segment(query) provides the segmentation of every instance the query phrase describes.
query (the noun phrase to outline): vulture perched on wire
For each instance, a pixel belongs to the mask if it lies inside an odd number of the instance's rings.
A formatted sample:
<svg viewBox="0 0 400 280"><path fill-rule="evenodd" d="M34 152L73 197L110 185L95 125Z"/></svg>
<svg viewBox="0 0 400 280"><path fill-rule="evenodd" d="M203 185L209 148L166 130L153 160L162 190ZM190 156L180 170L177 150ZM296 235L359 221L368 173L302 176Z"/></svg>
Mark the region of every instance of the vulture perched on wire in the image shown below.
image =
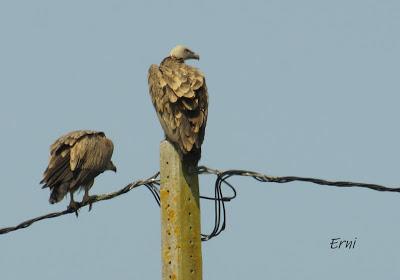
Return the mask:
<svg viewBox="0 0 400 280"><path fill-rule="evenodd" d="M93 184L95 177L107 170L111 170L116 172L116 168L111 159L113 152L113 142L107 138L103 132L92 131L88 130L77 130L69 133L58 138L50 147L50 157L48 166L44 172L42 181L39 183L44 184L42 188L49 187L51 192L49 201L52 205L62 200L69 191L70 195L70 201L69 208L76 210L78 205L74 200L73 195L79 188L85 191L82 203L84 203L90 198L89 191Z"/></svg>
<svg viewBox="0 0 400 280"><path fill-rule="evenodd" d="M148 74L149 92L158 117L165 134L166 139L174 145L183 161L187 161L193 166L197 165L201 155L201 147L204 137L208 111L208 94L204 74L198 69L184 63L189 59L199 59L199 55L184 46L178 45L172 49L168 57L164 58L160 65L151 65Z"/></svg>

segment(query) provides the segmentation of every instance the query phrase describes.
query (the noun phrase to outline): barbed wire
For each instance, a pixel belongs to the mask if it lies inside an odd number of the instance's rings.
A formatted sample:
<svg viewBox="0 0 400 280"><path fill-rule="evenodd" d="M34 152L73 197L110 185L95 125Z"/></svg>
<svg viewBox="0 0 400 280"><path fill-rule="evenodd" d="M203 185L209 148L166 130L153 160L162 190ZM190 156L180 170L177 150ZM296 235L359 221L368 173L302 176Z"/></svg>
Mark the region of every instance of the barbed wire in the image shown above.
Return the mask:
<svg viewBox="0 0 400 280"><path fill-rule="evenodd" d="M200 196L200 198L214 201L214 210L215 217L213 230L208 234L202 234L201 237L204 242L219 235L226 228L226 213L225 202L231 201L236 197L237 193L234 186L226 180L234 176L239 176L250 177L260 182L273 183L286 183L298 181L303 182L309 182L314 184L339 187L344 188L355 187L366 188L377 191L384 192L400 192L400 188L393 188L375 184L344 181L331 181L317 178L293 176L272 176L252 171L242 170L228 170L222 171L204 166L198 168L198 175L209 174L216 176L214 187L214 197ZM148 188L154 197L158 205L160 204L159 186L160 188L159 171L152 176L146 179L138 180L127 185L123 188L114 192L98 195L93 195L89 200L84 203L77 203L77 209L105 200L111 199L126 193L139 186L144 186ZM0 229L0 234L4 234L28 227L34 223L41 220L53 218L68 214L75 213L75 209L68 209L63 211L51 213L27 220L13 227L8 227ZM227 186L233 194L230 196L224 196L222 190L223 185Z"/></svg>
<svg viewBox="0 0 400 280"><path fill-rule="evenodd" d="M222 171L204 166L198 166L198 174L211 174L217 176L215 183L215 198L205 197L201 197L204 198L214 200L215 209L214 213L215 217L214 227L210 234L202 234L202 240L207 241L219 235L223 231L225 230L226 224L226 213L225 202L228 202L235 198L237 193L233 185L226 180L234 176L239 176L250 177L260 182L271 183L288 183L297 181L302 182L309 182L314 184L339 187L344 188L355 187L366 188L377 191L386 192L400 192L400 188L393 188L375 184L344 181L331 181L317 178L293 176L272 176L252 171L242 170L228 170ZM230 188L233 193L233 196L223 196L222 189L223 184Z"/></svg>
<svg viewBox="0 0 400 280"><path fill-rule="evenodd" d="M377 191L386 192L400 192L400 187L387 187L382 185L376 184L355 182L345 181L331 181L317 178L294 176L272 176L252 171L242 170L232 170L220 171L216 169L209 168L205 166L199 166L198 169L198 174L212 174L216 175L221 176L229 175L229 177L236 176L241 176L252 177L258 181L262 182L283 183L288 183L296 181L308 182L320 185L323 185L339 187L355 187L366 188Z"/></svg>
<svg viewBox="0 0 400 280"><path fill-rule="evenodd" d="M4 234L21 229L28 227L34 223L41 220L53 218L68 214L74 213L84 206L90 205L104 200L108 200L116 197L126 193L130 191L135 188L143 185L147 187L151 190L154 196L153 192L155 185L159 185L159 179L157 179L159 175L159 171L152 176L147 179L135 181L127 185L123 188L117 191L109 193L98 195L92 195L89 200L84 203L80 202L77 202L77 209L75 210L70 208L63 211L51 213L34 218L25 221L21 223L16 226L4 228L0 229L0 234Z"/></svg>

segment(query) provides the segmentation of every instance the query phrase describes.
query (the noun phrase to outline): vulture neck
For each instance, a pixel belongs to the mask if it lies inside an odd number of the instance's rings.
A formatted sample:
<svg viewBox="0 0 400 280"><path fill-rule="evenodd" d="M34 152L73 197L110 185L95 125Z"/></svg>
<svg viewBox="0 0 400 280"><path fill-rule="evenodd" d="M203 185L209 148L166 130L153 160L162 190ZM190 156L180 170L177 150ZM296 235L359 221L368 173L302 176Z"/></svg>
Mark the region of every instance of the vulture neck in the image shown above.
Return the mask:
<svg viewBox="0 0 400 280"><path fill-rule="evenodd" d="M180 58L172 57L173 56L169 56L165 58L164 58L162 62L160 63L163 64L168 62L183 63L184 63L184 59Z"/></svg>

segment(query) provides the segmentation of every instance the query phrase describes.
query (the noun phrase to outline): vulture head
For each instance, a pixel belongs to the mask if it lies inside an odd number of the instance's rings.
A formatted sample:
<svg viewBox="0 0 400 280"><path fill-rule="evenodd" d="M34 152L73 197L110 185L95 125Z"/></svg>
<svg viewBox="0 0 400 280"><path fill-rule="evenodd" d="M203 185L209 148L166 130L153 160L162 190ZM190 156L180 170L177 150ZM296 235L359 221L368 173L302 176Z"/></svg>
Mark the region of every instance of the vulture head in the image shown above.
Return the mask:
<svg viewBox="0 0 400 280"><path fill-rule="evenodd" d="M112 171L117 172L117 168L116 167L111 160L107 163L106 171L107 170L108 170Z"/></svg>
<svg viewBox="0 0 400 280"><path fill-rule="evenodd" d="M180 59L186 60L190 59L194 59L199 60L199 55L194 52L188 48L184 46L180 45L176 45L170 52L170 56L173 57Z"/></svg>

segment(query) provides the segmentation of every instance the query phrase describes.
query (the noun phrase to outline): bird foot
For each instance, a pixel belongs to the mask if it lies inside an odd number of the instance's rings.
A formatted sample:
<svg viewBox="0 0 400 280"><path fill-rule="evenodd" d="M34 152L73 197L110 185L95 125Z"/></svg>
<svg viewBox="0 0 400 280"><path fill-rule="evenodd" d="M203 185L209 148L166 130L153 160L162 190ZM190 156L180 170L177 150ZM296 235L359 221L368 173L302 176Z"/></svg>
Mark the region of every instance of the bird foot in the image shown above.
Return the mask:
<svg viewBox="0 0 400 280"><path fill-rule="evenodd" d="M82 202L82 204L85 204L89 201L93 200L95 197L96 196L91 196L87 195L89 196L84 196ZM89 213L92 209L92 203L89 203Z"/></svg>
<svg viewBox="0 0 400 280"><path fill-rule="evenodd" d="M68 210L71 210L75 212L76 217L78 217L79 205L80 204L74 201L71 201L68 207Z"/></svg>

